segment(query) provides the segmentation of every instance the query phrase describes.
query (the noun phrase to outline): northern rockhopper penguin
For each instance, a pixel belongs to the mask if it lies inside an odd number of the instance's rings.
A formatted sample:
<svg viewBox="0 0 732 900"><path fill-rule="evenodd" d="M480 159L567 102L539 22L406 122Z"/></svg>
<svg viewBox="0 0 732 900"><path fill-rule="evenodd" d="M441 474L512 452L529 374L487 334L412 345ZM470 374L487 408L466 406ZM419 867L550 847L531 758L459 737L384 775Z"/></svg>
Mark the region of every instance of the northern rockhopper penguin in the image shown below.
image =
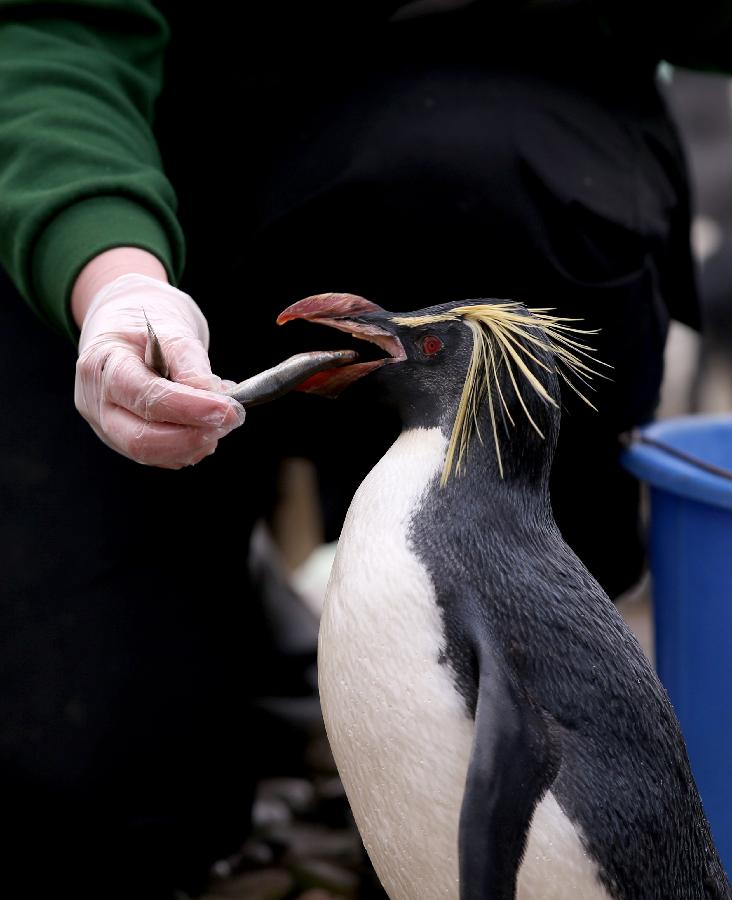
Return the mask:
<svg viewBox="0 0 732 900"><path fill-rule="evenodd" d="M319 684L328 737L360 832L379 877L392 900L610 900L730 900L732 891L714 846L673 709L651 666L611 601L561 537L551 514L548 480L560 419L559 377L588 376L584 341L567 322L501 300L466 301L397 315L353 295L327 294L294 303L277 320L306 319L329 325L378 344L389 357L318 373L300 386L309 392L334 393L367 373L401 412L403 432L357 490L343 528L319 632Z"/></svg>

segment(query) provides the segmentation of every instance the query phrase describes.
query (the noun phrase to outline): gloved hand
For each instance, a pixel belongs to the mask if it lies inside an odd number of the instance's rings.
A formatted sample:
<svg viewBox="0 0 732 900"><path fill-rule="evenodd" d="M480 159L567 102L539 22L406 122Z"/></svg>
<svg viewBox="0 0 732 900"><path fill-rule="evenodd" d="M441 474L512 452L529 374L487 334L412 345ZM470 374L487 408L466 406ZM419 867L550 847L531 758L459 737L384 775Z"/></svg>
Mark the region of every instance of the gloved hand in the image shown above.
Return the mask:
<svg viewBox="0 0 732 900"><path fill-rule="evenodd" d="M125 274L103 287L93 299L83 320L76 371L75 402L78 410L105 443L127 457L144 464L174 469L197 463L215 451L219 439L244 422L244 407L220 393L228 385L212 374L207 352L209 337L206 319L192 298L168 284L145 275ZM153 327L170 368L170 381L157 376L144 362L148 334L145 315Z"/></svg>

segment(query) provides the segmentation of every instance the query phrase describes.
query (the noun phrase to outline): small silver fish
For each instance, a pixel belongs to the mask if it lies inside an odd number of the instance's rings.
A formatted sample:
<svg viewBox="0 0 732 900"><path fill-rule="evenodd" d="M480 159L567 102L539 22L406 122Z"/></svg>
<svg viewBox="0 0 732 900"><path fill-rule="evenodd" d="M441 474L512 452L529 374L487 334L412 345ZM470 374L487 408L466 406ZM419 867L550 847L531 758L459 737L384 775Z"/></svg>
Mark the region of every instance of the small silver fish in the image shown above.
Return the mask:
<svg viewBox="0 0 732 900"><path fill-rule="evenodd" d="M274 400L293 390L313 375L323 371L351 364L358 359L358 354L351 350L336 350L334 351L314 351L297 354L280 363L241 382L226 393L247 408Z"/></svg>
<svg viewBox="0 0 732 900"><path fill-rule="evenodd" d="M246 379L225 393L247 408L274 400L293 390L313 375L326 370L350 364L358 360L358 354L352 350L336 350L334 351L314 351L297 354L272 367ZM162 378L169 378L170 370L156 334L143 310L147 327L148 336L145 353L145 364Z"/></svg>

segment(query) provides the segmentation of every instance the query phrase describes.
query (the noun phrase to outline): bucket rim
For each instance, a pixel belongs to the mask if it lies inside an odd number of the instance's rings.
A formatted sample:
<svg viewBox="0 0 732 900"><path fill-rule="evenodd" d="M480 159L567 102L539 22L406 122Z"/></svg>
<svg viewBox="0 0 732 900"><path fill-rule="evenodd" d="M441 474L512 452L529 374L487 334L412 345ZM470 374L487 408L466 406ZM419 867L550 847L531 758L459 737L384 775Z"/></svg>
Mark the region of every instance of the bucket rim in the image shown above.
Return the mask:
<svg viewBox="0 0 732 900"><path fill-rule="evenodd" d="M667 453L657 447L636 442L625 449L621 455L621 463L628 471L654 488L679 496L727 509L732 509L732 481L706 471ZM732 414L718 415L691 415L656 422L639 429L641 434L655 440L677 447L676 441L680 435L686 435L691 431L729 429L732 444ZM704 460L703 452L691 451ZM727 466L732 470L732 455Z"/></svg>

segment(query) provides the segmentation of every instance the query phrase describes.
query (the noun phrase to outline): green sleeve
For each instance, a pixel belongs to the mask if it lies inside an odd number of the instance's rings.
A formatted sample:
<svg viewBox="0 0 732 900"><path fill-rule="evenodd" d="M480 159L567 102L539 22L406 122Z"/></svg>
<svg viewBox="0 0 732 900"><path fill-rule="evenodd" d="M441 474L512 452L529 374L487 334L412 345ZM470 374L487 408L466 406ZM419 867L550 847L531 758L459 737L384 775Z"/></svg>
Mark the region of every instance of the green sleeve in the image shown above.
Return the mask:
<svg viewBox="0 0 732 900"><path fill-rule="evenodd" d="M148 249L162 261L174 283L183 266L184 242L175 213L176 197L163 172L152 130L153 107L161 85L167 25L152 3L141 0L85 0L37 2L30 0L0 0L0 260L26 299L42 317L74 336L78 333L69 313L70 292L80 269L98 253L121 245Z"/></svg>

